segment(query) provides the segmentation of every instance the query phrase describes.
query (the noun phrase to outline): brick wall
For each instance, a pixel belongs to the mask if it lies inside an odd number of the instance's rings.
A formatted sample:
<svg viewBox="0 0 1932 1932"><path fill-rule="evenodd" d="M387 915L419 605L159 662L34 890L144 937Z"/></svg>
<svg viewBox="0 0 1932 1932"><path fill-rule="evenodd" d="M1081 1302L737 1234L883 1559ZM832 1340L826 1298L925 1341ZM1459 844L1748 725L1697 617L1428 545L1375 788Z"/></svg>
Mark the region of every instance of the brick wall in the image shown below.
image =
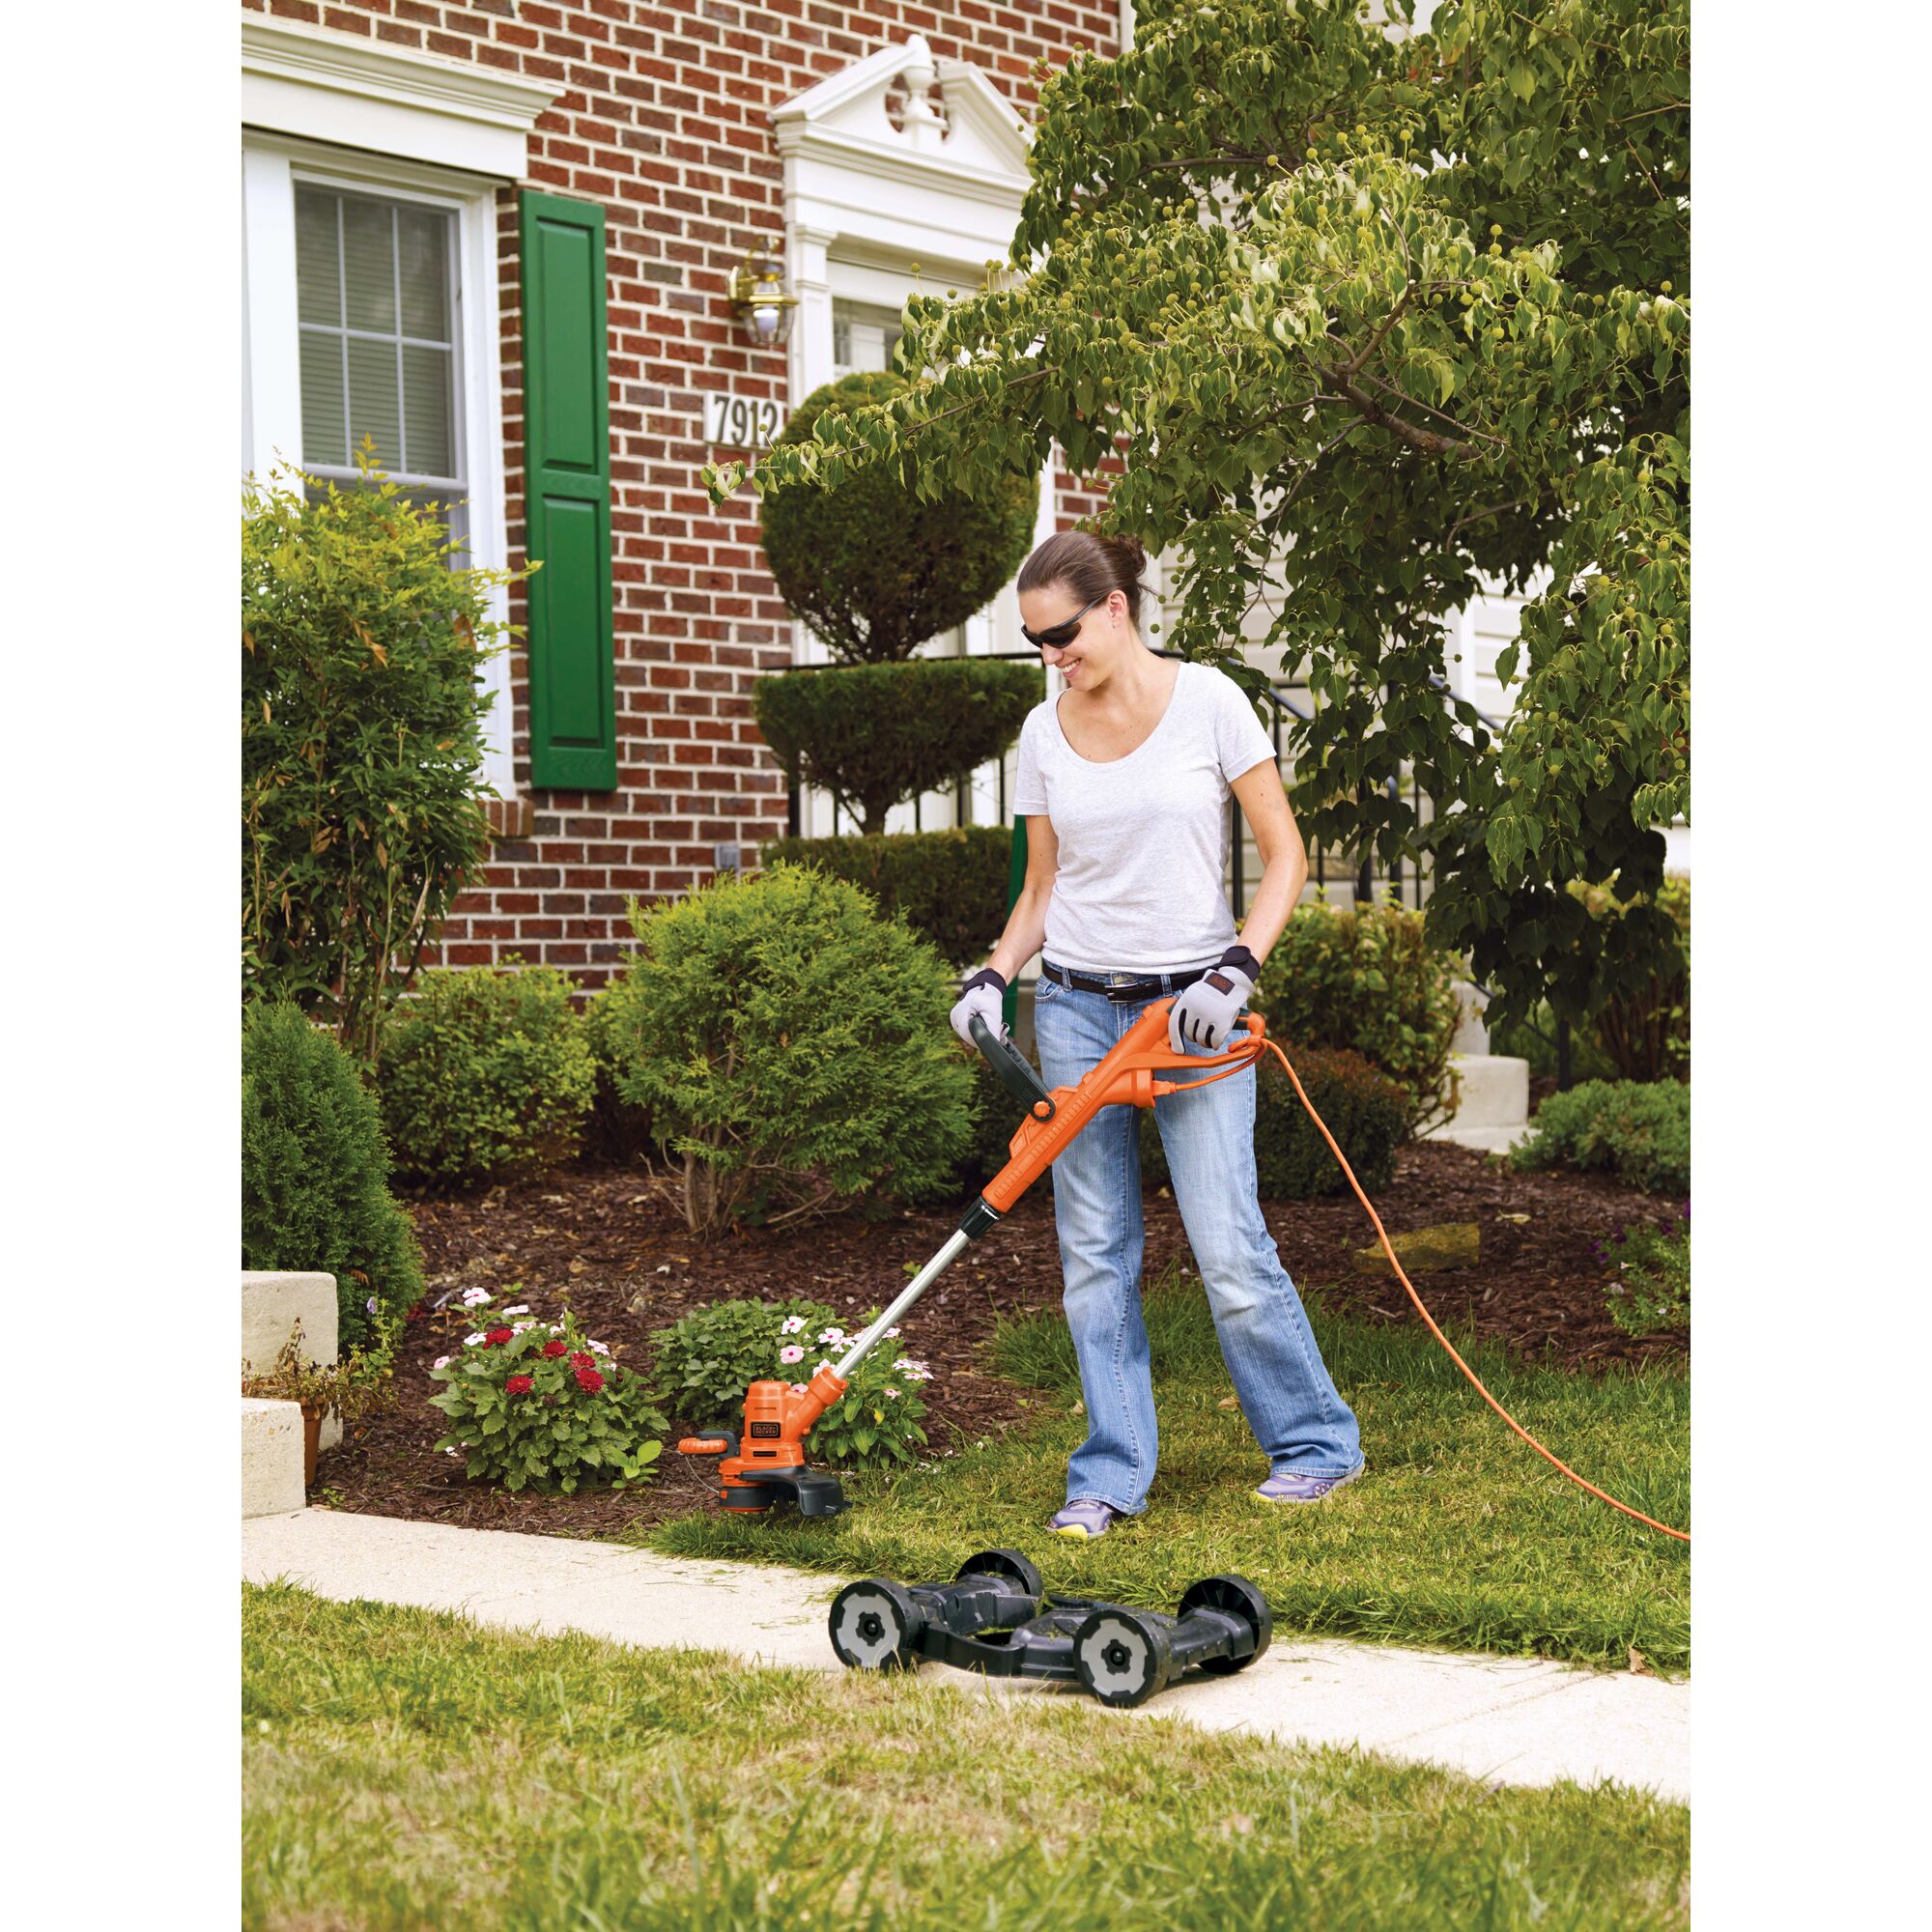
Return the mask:
<svg viewBox="0 0 1932 1932"><path fill-rule="evenodd" d="M1036 111L1035 59L1060 65L1078 43L1109 54L1119 43L1116 5L836 5L805 0L654 6L609 0L579 6L510 0L440 5L421 0L243 0L246 10L523 74L564 89L530 136L527 185L604 203L607 213L618 789L610 794L528 789L526 684L521 653L513 664L519 804L504 814L487 873L458 903L442 936L446 964L491 963L508 954L562 967L594 987L630 947L626 896L672 894L710 878L716 843L750 847L785 830L785 784L752 721L751 680L790 661L790 618L762 564L753 492L714 511L697 474L706 460L701 392L719 387L785 401L785 353L752 349L727 305L729 274L753 245L783 252L782 166L768 116L774 107L884 44L923 33L934 52L982 67L1023 116ZM508 534L513 565L523 562L522 401L516 196L499 195ZM1105 500L1057 476L1057 527L1067 528Z"/></svg>

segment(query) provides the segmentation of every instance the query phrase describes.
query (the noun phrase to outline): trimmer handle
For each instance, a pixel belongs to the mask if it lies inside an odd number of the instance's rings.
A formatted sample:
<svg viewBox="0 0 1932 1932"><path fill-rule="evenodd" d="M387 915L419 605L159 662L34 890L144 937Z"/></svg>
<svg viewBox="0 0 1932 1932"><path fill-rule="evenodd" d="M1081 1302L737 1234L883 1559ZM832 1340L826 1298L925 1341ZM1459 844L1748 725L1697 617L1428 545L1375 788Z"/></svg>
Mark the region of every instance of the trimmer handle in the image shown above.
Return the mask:
<svg viewBox="0 0 1932 1932"><path fill-rule="evenodd" d="M970 1016L968 1026L973 1041L1009 1091L1026 1106L1033 1118L1042 1121L1052 1120L1057 1104L1033 1065L1009 1039L996 1035L977 1013Z"/></svg>

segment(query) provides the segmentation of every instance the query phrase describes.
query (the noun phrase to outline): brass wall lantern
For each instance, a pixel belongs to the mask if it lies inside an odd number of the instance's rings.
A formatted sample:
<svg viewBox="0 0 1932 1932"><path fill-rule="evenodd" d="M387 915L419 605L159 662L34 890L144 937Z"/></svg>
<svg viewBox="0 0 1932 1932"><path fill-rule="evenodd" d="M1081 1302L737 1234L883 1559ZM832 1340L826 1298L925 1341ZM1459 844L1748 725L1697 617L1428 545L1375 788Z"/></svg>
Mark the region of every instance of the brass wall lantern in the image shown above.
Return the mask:
<svg viewBox="0 0 1932 1932"><path fill-rule="evenodd" d="M752 253L734 270L730 284L730 305L758 348L777 348L785 344L799 300L785 289L781 263L770 255Z"/></svg>

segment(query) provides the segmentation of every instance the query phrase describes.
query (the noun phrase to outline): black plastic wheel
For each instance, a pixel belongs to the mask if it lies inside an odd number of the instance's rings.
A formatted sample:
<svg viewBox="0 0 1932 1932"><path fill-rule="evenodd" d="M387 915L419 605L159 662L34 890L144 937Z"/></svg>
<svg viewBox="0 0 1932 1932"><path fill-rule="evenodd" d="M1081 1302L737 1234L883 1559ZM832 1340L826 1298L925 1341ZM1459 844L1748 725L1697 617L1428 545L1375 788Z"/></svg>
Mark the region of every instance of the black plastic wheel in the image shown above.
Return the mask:
<svg viewBox="0 0 1932 1932"><path fill-rule="evenodd" d="M905 1588L889 1578L874 1577L848 1584L834 1598L829 1616L829 1632L835 1653L847 1667L884 1672L912 1670L920 1662L916 1641L923 1621Z"/></svg>
<svg viewBox="0 0 1932 1932"><path fill-rule="evenodd" d="M1110 1605L1093 1610L1073 1635L1075 1667L1085 1688L1107 1705L1123 1708L1138 1706L1165 1687L1172 1674L1172 1652L1168 1631L1151 1616L1123 1606Z"/></svg>
<svg viewBox="0 0 1932 1932"><path fill-rule="evenodd" d="M955 1575L955 1581L979 1575L994 1577L1014 1583L1023 1594L1037 1598L1043 1591L1042 1579L1036 1566L1021 1552L1008 1548L995 1548L979 1552L966 1560Z"/></svg>
<svg viewBox="0 0 1932 1932"><path fill-rule="evenodd" d="M1255 1646L1250 1655L1201 1660L1200 1668L1211 1674L1232 1674L1247 1667L1267 1650L1271 1637L1271 1611L1260 1589L1245 1577L1232 1573L1205 1578L1190 1586L1181 1599L1176 1617L1184 1618L1196 1609L1209 1609L1241 1619L1255 1633Z"/></svg>

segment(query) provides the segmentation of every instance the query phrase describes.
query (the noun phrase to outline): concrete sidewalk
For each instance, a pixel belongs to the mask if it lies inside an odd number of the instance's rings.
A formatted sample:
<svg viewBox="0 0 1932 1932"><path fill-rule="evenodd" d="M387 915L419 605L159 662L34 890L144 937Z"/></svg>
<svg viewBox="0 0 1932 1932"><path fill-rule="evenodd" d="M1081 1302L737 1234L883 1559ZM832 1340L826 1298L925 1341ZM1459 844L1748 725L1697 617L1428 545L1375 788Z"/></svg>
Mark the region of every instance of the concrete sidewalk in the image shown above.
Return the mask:
<svg viewBox="0 0 1932 1932"><path fill-rule="evenodd" d="M1198 1673L1121 1718L1174 1716L1209 1730L1249 1732L1291 1744L1343 1745L1449 1767L1488 1780L1530 1785L1608 1779L1687 1803L1690 1795L1690 1684L1590 1671L1546 1661L1416 1651L1277 1634L1266 1655L1241 1673L1217 1679ZM334 1600L361 1599L465 1613L482 1624L548 1633L577 1631L631 1646L722 1649L747 1661L841 1672L825 1628L829 1602L843 1580L781 1568L683 1560L594 1543L309 1509L242 1522L243 1579L260 1583L284 1578ZM1084 1694L925 1663L922 1673L997 1695Z"/></svg>

